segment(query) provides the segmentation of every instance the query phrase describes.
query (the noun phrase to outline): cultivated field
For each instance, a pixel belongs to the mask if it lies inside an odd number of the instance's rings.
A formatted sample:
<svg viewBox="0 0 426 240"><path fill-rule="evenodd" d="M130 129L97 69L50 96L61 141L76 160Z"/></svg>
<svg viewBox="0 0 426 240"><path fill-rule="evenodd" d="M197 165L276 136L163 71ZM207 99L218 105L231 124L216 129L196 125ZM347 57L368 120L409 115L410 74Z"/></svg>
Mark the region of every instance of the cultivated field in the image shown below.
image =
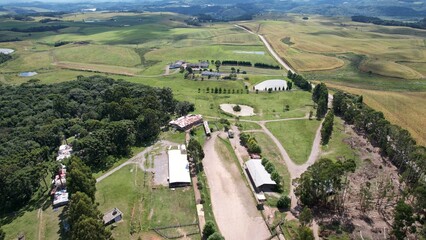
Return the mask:
<svg viewBox="0 0 426 240"><path fill-rule="evenodd" d="M301 15L274 16L266 15L260 20L241 23L255 32L265 36L277 52L298 71L310 80L326 82L330 86L334 88L365 96L365 102L370 106L383 112L389 121L406 128L421 145L425 145L426 139L425 125L423 120L426 115L424 110L426 86L426 47L425 43L426 31L403 27L391 27L353 22L346 18L329 18L318 16L309 16L309 20L303 20Z"/></svg>

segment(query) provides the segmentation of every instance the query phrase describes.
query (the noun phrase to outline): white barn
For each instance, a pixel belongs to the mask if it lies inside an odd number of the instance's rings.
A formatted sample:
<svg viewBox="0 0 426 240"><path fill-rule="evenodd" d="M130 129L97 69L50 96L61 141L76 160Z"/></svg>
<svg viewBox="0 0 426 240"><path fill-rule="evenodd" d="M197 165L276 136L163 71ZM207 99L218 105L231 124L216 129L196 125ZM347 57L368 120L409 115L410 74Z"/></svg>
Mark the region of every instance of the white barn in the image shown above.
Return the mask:
<svg viewBox="0 0 426 240"><path fill-rule="evenodd" d="M246 168L248 172L252 182L253 183L256 190L266 191L270 191L272 189L276 186L276 182L271 179L271 175L267 172L265 168L262 164L260 159L251 159L245 163Z"/></svg>
<svg viewBox="0 0 426 240"><path fill-rule="evenodd" d="M187 154L185 145L181 145L176 149L168 149L168 159L169 181L169 186L171 187L182 186L186 186L191 184L191 180L189 167L189 163L187 158Z"/></svg>

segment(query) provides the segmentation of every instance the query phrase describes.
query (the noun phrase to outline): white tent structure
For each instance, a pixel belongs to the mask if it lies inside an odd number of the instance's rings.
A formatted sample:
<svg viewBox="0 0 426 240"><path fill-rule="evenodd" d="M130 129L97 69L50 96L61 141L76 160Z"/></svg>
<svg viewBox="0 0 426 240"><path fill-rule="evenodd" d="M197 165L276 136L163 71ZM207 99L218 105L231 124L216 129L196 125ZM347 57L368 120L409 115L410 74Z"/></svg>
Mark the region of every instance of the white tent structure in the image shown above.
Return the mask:
<svg viewBox="0 0 426 240"><path fill-rule="evenodd" d="M169 180L169 184L171 187L176 186L183 186L190 185L191 181L189 167L189 163L187 157L186 149L185 145L181 145L178 149L168 149L168 158Z"/></svg>
<svg viewBox="0 0 426 240"><path fill-rule="evenodd" d="M262 164L260 159L251 159L245 163L247 169L254 184L256 188L260 189L265 187L266 188L270 188L276 185L276 182L272 180L270 175L266 170Z"/></svg>
<svg viewBox="0 0 426 240"><path fill-rule="evenodd" d="M260 83L254 86L256 87L253 87L257 90L262 91L268 91L271 87L272 91L276 91L276 89L280 89L282 90L287 89L287 81L280 79L273 79L271 80L267 80Z"/></svg>

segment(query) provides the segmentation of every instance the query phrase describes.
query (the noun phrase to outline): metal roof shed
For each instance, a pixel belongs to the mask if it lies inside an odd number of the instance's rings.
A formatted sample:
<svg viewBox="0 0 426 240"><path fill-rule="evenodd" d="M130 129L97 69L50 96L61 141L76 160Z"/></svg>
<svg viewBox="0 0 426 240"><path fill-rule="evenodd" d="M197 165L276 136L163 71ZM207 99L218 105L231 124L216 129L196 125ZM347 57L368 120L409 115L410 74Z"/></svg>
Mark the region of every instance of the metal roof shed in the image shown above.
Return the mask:
<svg viewBox="0 0 426 240"><path fill-rule="evenodd" d="M172 149L168 151L169 183L170 186L181 186L190 185L191 181L189 167L189 163L187 159L186 148L183 146L178 149Z"/></svg>
<svg viewBox="0 0 426 240"><path fill-rule="evenodd" d="M255 159L251 159L245 163L247 169L251 177L256 188L259 188L265 185L276 185L276 182L272 180L270 175L266 170L263 165L262 166L261 160Z"/></svg>

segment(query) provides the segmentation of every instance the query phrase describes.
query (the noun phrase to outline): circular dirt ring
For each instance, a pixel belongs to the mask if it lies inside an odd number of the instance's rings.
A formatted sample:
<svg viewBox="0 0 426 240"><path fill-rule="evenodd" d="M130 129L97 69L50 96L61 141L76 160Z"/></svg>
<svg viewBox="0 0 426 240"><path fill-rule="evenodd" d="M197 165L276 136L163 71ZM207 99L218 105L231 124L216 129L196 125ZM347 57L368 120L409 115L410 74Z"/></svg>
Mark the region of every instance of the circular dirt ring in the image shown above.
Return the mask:
<svg viewBox="0 0 426 240"><path fill-rule="evenodd" d="M238 104L220 104L220 107L224 112L229 113L236 116L253 116L255 115L254 110L252 107L245 105L238 105L241 107L241 111L237 112L236 113L232 108Z"/></svg>

